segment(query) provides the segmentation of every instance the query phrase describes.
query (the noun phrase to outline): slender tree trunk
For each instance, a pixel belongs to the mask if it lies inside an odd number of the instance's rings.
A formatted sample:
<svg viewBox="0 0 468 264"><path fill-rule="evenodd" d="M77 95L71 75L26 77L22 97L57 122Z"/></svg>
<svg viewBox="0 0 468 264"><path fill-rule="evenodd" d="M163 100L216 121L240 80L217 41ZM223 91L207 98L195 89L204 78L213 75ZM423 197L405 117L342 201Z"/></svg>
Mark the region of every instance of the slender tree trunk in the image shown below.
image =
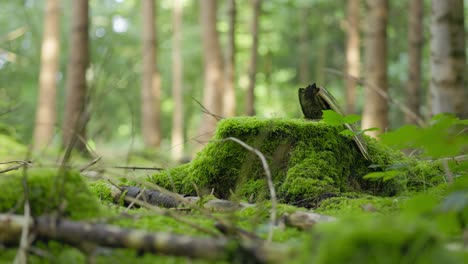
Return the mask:
<svg viewBox="0 0 468 264"><path fill-rule="evenodd" d="M310 10L311 10L309 6L304 6L300 9L299 13L301 24L301 30L299 40L299 70L298 72L299 76L299 80L302 86L307 86L310 82L310 63L309 59L310 51L310 30L309 23L306 22L310 20Z"/></svg>
<svg viewBox="0 0 468 264"><path fill-rule="evenodd" d="M365 64L366 69L365 74L366 81L365 88L365 101L362 122L362 127L365 129L375 127L380 129L377 131L371 131L369 135L375 137L386 130L389 126L388 113L388 102L374 90L378 89L386 93L388 89L387 84L387 34L386 34L388 10L388 0L366 0L369 8L367 24L365 46L366 46L365 55Z"/></svg>
<svg viewBox="0 0 468 264"><path fill-rule="evenodd" d="M56 105L57 82L56 78L59 62L60 32L59 28L60 14L60 0L48 0L46 4L44 20L44 28L41 52L41 64L39 80L39 98L36 113L36 122L34 130L34 149L39 150L47 146L51 141L53 137L57 118Z"/></svg>
<svg viewBox="0 0 468 264"><path fill-rule="evenodd" d="M448 112L456 114L459 118L468 118L467 87L466 54L465 50L466 46L465 40L464 21L464 11L463 0L432 0L432 7L431 32L431 74L432 114L436 114L444 112Z"/></svg>
<svg viewBox="0 0 468 264"><path fill-rule="evenodd" d="M86 125L89 118L89 112L87 112L87 95L86 72L89 63L88 30L88 13L89 5L88 0L74 0L72 3L71 32L69 54L69 61L67 71L67 89L65 113L63 128L63 141L64 147L70 147L72 143L77 150L84 151L86 148Z"/></svg>
<svg viewBox="0 0 468 264"><path fill-rule="evenodd" d="M423 26L423 0L411 0L410 4L408 40L408 80L406 92L407 100L407 104L410 110L420 116L420 110L419 112L421 98L420 94L421 88L421 64L422 56L423 34L424 31ZM406 115L405 118L407 123L413 124L417 124L417 121L411 116Z"/></svg>
<svg viewBox="0 0 468 264"><path fill-rule="evenodd" d="M347 9L347 22L346 29L347 33L346 46L346 66L345 70L346 76L354 77L359 79L360 71L360 61L359 38L359 0L348 0ZM356 112L356 89L357 83L355 79L349 77L345 79L346 81L346 111L349 115Z"/></svg>
<svg viewBox="0 0 468 264"><path fill-rule="evenodd" d="M173 118L171 137L172 143L171 141L172 149L171 147L172 157L175 160L179 160L182 158L184 145L184 120L183 97L183 72L182 49L181 47L182 43L182 13L183 10L182 5L182 0L173 0L173 41L172 64L172 80L173 84L172 91L174 103Z"/></svg>
<svg viewBox="0 0 468 264"><path fill-rule="evenodd" d="M246 110L246 114L251 116L255 115L255 91L254 93L257 68L258 39L259 32L258 31L259 19L261 8L261 0L252 0L253 10L252 23L251 30L252 38L252 42L250 58L250 62L248 74L249 80L247 91Z"/></svg>
<svg viewBox="0 0 468 264"><path fill-rule="evenodd" d="M202 39L204 58L204 80L203 105L211 114L219 116L223 114L223 98L224 88L223 65L219 40L218 32L216 28L217 14L216 16L217 6L217 0L204 0L199 2L200 4L200 15L202 31ZM197 140L204 143L210 139L216 127L217 119L209 114L204 114L201 123Z"/></svg>
<svg viewBox="0 0 468 264"><path fill-rule="evenodd" d="M236 115L236 104L235 81L235 56L236 50L235 39L236 17L236 0L228 0L228 9L229 29L228 34L226 64L225 70L226 76L226 83L224 97L224 115L227 117L231 117Z"/></svg>
<svg viewBox="0 0 468 264"><path fill-rule="evenodd" d="M161 139L160 124L160 76L157 68L156 49L157 46L155 20L155 0L142 0L142 6L143 28L142 32L143 50L143 73L141 97L141 111L142 133L144 142L147 147L159 147Z"/></svg>
<svg viewBox="0 0 468 264"><path fill-rule="evenodd" d="M322 29L318 29L317 32L317 36L316 40L317 46L316 51L315 74L316 81L315 82L320 86L324 84L325 80L325 76L324 71L326 66L327 58L327 43L326 36L327 32L326 32Z"/></svg>

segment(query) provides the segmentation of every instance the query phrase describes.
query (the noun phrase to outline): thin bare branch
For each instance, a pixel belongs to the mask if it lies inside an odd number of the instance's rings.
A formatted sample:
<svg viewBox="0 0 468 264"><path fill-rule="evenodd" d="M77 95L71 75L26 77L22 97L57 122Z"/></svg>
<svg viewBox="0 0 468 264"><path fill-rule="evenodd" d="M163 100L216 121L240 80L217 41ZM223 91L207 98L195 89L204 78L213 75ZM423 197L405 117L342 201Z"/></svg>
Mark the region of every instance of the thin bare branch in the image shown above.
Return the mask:
<svg viewBox="0 0 468 264"><path fill-rule="evenodd" d="M154 167L149 167L133 166L113 166L112 168L120 169L135 170L156 170L158 171L165 170L164 168Z"/></svg>
<svg viewBox="0 0 468 264"><path fill-rule="evenodd" d="M266 174L267 180L268 185L270 193L272 206L270 218L269 232L267 241L270 242L272 241L274 227L276 220L276 212L277 202L276 193L273 182L271 174L268 163L266 159L262 153L257 149L234 137L229 137L222 140L223 141L229 141L227 140L233 141L237 143L246 149L254 153L259 157L261 161Z"/></svg>
<svg viewBox="0 0 468 264"><path fill-rule="evenodd" d="M82 167L79 171L82 172L86 170L101 160L102 157L100 156L98 156L89 163Z"/></svg>
<svg viewBox="0 0 468 264"><path fill-rule="evenodd" d="M31 220L31 215L29 199L29 190L27 178L27 168L24 166L22 183L24 196L24 217L25 221L22 227L20 243L17 254L15 257L14 262L16 264L27 264L28 254L30 244L29 237L29 226L27 223Z"/></svg>
<svg viewBox="0 0 468 264"><path fill-rule="evenodd" d="M16 160L18 161L14 161L4 162L0 163L1 164L17 163L19 164L14 165L2 170L0 170L0 174L3 173L19 169L24 167L29 166L33 163L30 161Z"/></svg>
<svg viewBox="0 0 468 264"><path fill-rule="evenodd" d="M203 104L193 97L192 96L192 100L193 100L202 108L202 112L211 116L214 118L218 121L224 118L223 116L222 118L222 116L211 113L204 105L203 107Z"/></svg>
<svg viewBox="0 0 468 264"><path fill-rule="evenodd" d="M326 71L330 73L354 80L360 84L365 84L374 91L382 97L389 102L394 104L398 106L401 111L415 120L416 120L417 124L422 127L426 127L427 125L425 121L419 115L415 113L408 107L404 104L397 100L393 98L386 92L372 84L366 81L362 78L356 77L357 76L352 76L336 69L326 68Z"/></svg>

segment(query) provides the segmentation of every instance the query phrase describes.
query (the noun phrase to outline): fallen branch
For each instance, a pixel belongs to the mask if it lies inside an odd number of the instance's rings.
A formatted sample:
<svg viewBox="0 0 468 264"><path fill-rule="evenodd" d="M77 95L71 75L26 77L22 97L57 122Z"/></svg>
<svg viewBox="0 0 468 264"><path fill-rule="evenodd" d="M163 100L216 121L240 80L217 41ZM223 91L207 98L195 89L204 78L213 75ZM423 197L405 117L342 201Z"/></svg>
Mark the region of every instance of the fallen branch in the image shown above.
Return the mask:
<svg viewBox="0 0 468 264"><path fill-rule="evenodd" d="M26 166L30 166L32 163L31 161L23 160L16 160L18 161L14 161L4 162L0 163L1 164L18 163L16 164L11 166L5 169L1 170L0 169L0 173L3 173L19 169Z"/></svg>
<svg viewBox="0 0 468 264"><path fill-rule="evenodd" d="M0 243L17 244L20 237L23 226L28 226L30 231L35 233L39 239L54 240L73 245L88 243L104 247L119 248L128 248L137 250L141 252L148 252L156 254L179 256L212 260L229 260L228 255L240 262L253 259L259 263L283 263L292 258L292 249L279 244L267 244L250 241L229 240L225 238L200 238L177 234L147 232L143 230L125 229L114 226L101 224L91 224L54 218L49 216L42 216L27 220L24 216L16 215L0 214Z"/></svg>

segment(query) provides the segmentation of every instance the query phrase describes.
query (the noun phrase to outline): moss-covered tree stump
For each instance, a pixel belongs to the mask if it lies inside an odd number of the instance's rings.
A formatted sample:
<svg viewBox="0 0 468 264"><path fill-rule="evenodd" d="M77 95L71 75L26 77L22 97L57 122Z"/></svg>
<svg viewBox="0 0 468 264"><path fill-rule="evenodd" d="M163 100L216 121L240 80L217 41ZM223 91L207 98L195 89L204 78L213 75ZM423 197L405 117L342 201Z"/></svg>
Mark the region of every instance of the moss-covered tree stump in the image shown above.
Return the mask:
<svg viewBox="0 0 468 264"><path fill-rule="evenodd" d="M279 198L282 202L311 207L324 198L338 195L344 192L364 192L376 195L391 195L399 191L401 181L392 180L384 182L366 180L361 177L370 172L387 167L399 160L403 159L402 155L367 137L366 140L374 165L363 157L351 137L339 134L345 127L297 119L262 119L254 117L238 117L220 121L215 136L195 158L192 162L151 176L151 180L161 186L181 193L195 195L197 188L205 193L213 191L216 196L226 199L233 194L243 199L253 198L258 199L268 198L268 193L264 170L258 157L235 142L222 140L228 137L236 137L262 152L268 161Z"/></svg>

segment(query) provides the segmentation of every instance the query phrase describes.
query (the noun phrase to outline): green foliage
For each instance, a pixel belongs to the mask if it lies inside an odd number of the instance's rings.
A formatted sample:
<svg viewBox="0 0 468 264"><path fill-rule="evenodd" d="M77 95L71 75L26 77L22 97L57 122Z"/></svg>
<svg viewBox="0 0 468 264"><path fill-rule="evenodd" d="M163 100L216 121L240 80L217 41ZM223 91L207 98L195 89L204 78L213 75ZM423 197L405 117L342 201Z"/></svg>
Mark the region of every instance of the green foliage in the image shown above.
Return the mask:
<svg viewBox="0 0 468 264"><path fill-rule="evenodd" d="M463 130L468 128L468 120L460 120L452 115L440 114L433 117L430 123L430 126L423 128L412 125L406 125L394 131L386 133L381 136L382 140L387 144L396 148L402 149L407 148L421 150L421 155L432 158L450 157L459 155L468 149L468 133Z"/></svg>
<svg viewBox="0 0 468 264"><path fill-rule="evenodd" d="M113 197L112 195L112 191L110 187L108 182L103 180L99 180L97 181L89 182L88 184L88 188L93 195L93 196L97 197L102 201L108 202L111 203L115 202Z"/></svg>
<svg viewBox="0 0 468 264"><path fill-rule="evenodd" d="M354 115L354 114L343 116L336 112L332 110L323 110L323 121L326 123L336 125L344 124L345 123L352 124L362 119L359 115Z"/></svg>
<svg viewBox="0 0 468 264"><path fill-rule="evenodd" d="M410 149L419 156L433 158L454 157L464 153L468 147L468 134L466 132L468 120L460 120L452 115L440 114L433 117L430 126L423 128L411 125L404 126L394 131L383 134L381 136L383 142L397 149ZM418 184L427 184L431 185L437 183L436 179L443 180L444 176L441 161L421 161L416 164L409 159L405 160L395 163L388 167L383 168L383 172L374 172L363 177L369 179L381 179L386 180L391 179L400 175L406 171L411 173L414 176L410 179ZM449 169L453 171L457 177L465 175L468 167L468 163L466 160L461 162L451 162ZM433 177L425 178L421 172L432 170ZM436 177L438 173L439 177Z"/></svg>

